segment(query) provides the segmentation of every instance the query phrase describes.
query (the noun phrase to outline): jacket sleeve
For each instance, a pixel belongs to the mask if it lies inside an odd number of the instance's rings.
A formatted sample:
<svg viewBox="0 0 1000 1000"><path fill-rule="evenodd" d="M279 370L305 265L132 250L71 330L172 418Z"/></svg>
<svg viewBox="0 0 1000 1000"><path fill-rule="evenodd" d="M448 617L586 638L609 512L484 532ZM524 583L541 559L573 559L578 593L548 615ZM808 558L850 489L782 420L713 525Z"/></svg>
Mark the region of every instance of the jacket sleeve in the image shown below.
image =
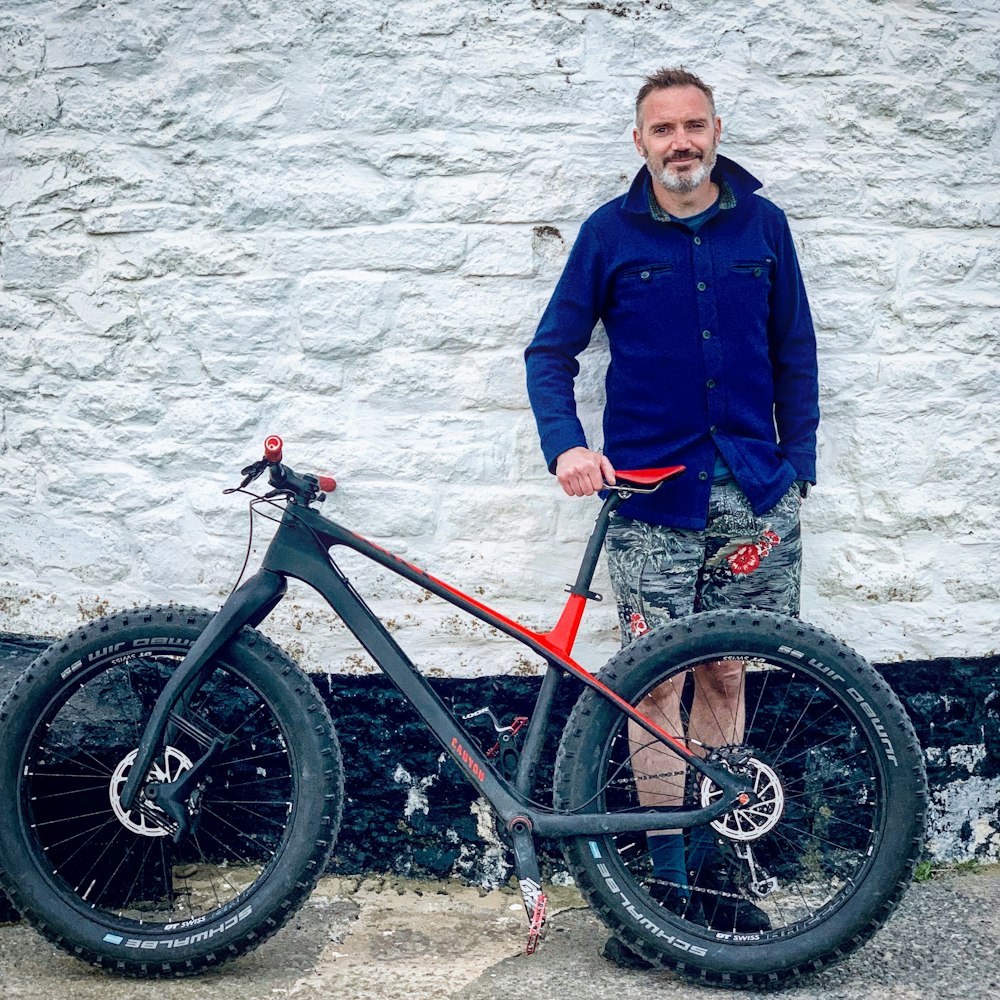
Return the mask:
<svg viewBox="0 0 1000 1000"><path fill-rule="evenodd" d="M819 421L817 358L815 335L805 289L786 217L781 213L778 239L777 272L772 289L768 326L769 345L773 372L775 419L779 445L785 458L794 468L798 480L816 482L816 433Z"/></svg>
<svg viewBox="0 0 1000 1000"><path fill-rule="evenodd" d="M569 448L587 445L586 436L577 414L574 381L579 371L577 357L589 344L593 330L600 316L604 281L601 245L589 219L581 229L558 283L525 354L528 396L536 421L544 457L550 471L554 473L556 458Z"/></svg>

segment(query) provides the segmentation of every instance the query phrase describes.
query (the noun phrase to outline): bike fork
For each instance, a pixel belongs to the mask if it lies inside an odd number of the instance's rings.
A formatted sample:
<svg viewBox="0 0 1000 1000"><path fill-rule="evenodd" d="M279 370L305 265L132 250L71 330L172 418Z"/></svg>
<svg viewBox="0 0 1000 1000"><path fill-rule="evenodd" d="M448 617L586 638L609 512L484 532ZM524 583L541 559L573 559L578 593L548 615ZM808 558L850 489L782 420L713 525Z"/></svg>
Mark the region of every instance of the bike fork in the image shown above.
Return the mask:
<svg viewBox="0 0 1000 1000"><path fill-rule="evenodd" d="M284 596L287 584L283 576L263 570L247 581L227 599L224 605L189 649L183 661L163 689L156 701L139 743L136 757L120 795L121 804L126 813L134 807L147 782L151 767L171 720L171 713L192 686L197 687L200 675L213 656L247 624L257 626ZM179 824L175 839L179 843L190 827L190 817L175 793L179 784L187 797L190 779L168 783L175 787L164 795L168 813ZM212 753L219 748L213 745Z"/></svg>
<svg viewBox="0 0 1000 1000"><path fill-rule="evenodd" d="M547 904L547 898L541 887L541 875L534 843L530 821L522 816L516 816L509 822L508 829L512 838L515 863L515 873L517 877L529 923L529 931L525 954L534 954L545 924Z"/></svg>

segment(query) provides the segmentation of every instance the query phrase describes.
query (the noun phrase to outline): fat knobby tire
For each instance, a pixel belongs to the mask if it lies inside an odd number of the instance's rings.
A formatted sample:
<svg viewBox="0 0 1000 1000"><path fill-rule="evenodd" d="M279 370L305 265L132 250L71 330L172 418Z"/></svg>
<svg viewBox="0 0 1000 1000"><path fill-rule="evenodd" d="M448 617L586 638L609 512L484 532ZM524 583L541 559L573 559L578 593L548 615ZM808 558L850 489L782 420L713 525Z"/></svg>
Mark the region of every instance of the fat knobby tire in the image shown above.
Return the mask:
<svg viewBox="0 0 1000 1000"><path fill-rule="evenodd" d="M603 683L634 705L668 677L684 677L697 664L737 657L745 662L747 746L753 751L751 713L767 710L772 714L757 726L761 743L778 749L760 757L787 788L782 822L750 845L776 876L778 905L761 895L744 897L771 913L771 928L743 934L683 918L686 913L650 888L653 881L643 835L580 837L564 842L565 855L575 882L601 919L629 948L655 964L670 967L694 979L723 987L771 987L842 959L866 942L894 911L910 881L923 847L927 792L922 752L902 705L879 674L849 647L822 631L791 618L753 611L719 611L694 615L657 628L618 653L598 676ZM565 727L557 759L554 799L559 809L586 812L612 811L613 785L636 785L630 769L626 777L613 746L624 730L621 711L589 689L580 697ZM818 873L815 901L804 888L810 871ZM782 882L794 884L796 897L780 902ZM797 734L787 747L779 739L781 726ZM814 733L803 721L815 718ZM818 807L827 795L832 808Z"/></svg>
<svg viewBox="0 0 1000 1000"><path fill-rule="evenodd" d="M178 607L151 607L103 617L52 644L29 666L0 705L0 787L9 790L0 817L0 882L23 915L48 939L80 959L120 974L153 978L192 975L241 955L274 934L301 906L323 872L338 833L343 797L343 765L331 717L307 677L274 643L247 626L212 660L213 672L194 698L189 717L210 733L227 735L227 757L203 784L194 833L176 848L156 820L156 807L116 816L108 788L121 787L142 727L161 685L213 616L207 611ZM180 735L162 753L165 768L191 767L200 754L190 748L184 757ZM73 806L88 781L87 805Z"/></svg>

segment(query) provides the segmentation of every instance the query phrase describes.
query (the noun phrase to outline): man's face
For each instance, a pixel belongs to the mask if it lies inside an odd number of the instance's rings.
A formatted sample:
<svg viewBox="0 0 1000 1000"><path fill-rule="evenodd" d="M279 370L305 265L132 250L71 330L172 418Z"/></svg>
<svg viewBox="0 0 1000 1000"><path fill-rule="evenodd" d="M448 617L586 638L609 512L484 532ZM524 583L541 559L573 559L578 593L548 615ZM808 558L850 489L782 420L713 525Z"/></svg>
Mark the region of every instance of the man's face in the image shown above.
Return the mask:
<svg viewBox="0 0 1000 1000"><path fill-rule="evenodd" d="M721 119L713 116L709 99L699 88L692 86L680 86L653 90L642 103L641 127L634 128L633 137L637 149L646 161L650 173L667 189L676 193L690 193L708 180L716 160L716 151L721 135Z"/></svg>

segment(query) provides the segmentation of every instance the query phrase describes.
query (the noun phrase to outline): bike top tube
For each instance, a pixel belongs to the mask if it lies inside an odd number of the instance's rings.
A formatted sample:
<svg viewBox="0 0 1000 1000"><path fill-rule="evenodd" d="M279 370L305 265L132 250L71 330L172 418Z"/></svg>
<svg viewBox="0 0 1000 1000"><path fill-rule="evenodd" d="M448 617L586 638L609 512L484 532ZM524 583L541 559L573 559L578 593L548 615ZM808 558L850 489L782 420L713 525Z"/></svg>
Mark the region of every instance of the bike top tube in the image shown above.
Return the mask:
<svg viewBox="0 0 1000 1000"><path fill-rule="evenodd" d="M487 616L506 633L522 640L526 638L540 650L566 660L570 658L588 598L601 599L590 589L611 515L622 502L634 493L650 493L685 471L685 466L672 466L652 469L618 471L614 486L608 485L608 491L587 546L574 583L568 589L570 595L554 627L544 633L530 629L356 533L350 531L311 508L313 502L323 499L337 487L333 477L299 474L281 464L284 442L275 434L266 439L264 460L243 470L246 476L241 488L267 468L274 494L285 494L298 509L292 516L300 517L304 507L324 525L320 534L329 538L331 544L343 544L417 582L433 585L432 589L447 600L455 597L467 609Z"/></svg>

